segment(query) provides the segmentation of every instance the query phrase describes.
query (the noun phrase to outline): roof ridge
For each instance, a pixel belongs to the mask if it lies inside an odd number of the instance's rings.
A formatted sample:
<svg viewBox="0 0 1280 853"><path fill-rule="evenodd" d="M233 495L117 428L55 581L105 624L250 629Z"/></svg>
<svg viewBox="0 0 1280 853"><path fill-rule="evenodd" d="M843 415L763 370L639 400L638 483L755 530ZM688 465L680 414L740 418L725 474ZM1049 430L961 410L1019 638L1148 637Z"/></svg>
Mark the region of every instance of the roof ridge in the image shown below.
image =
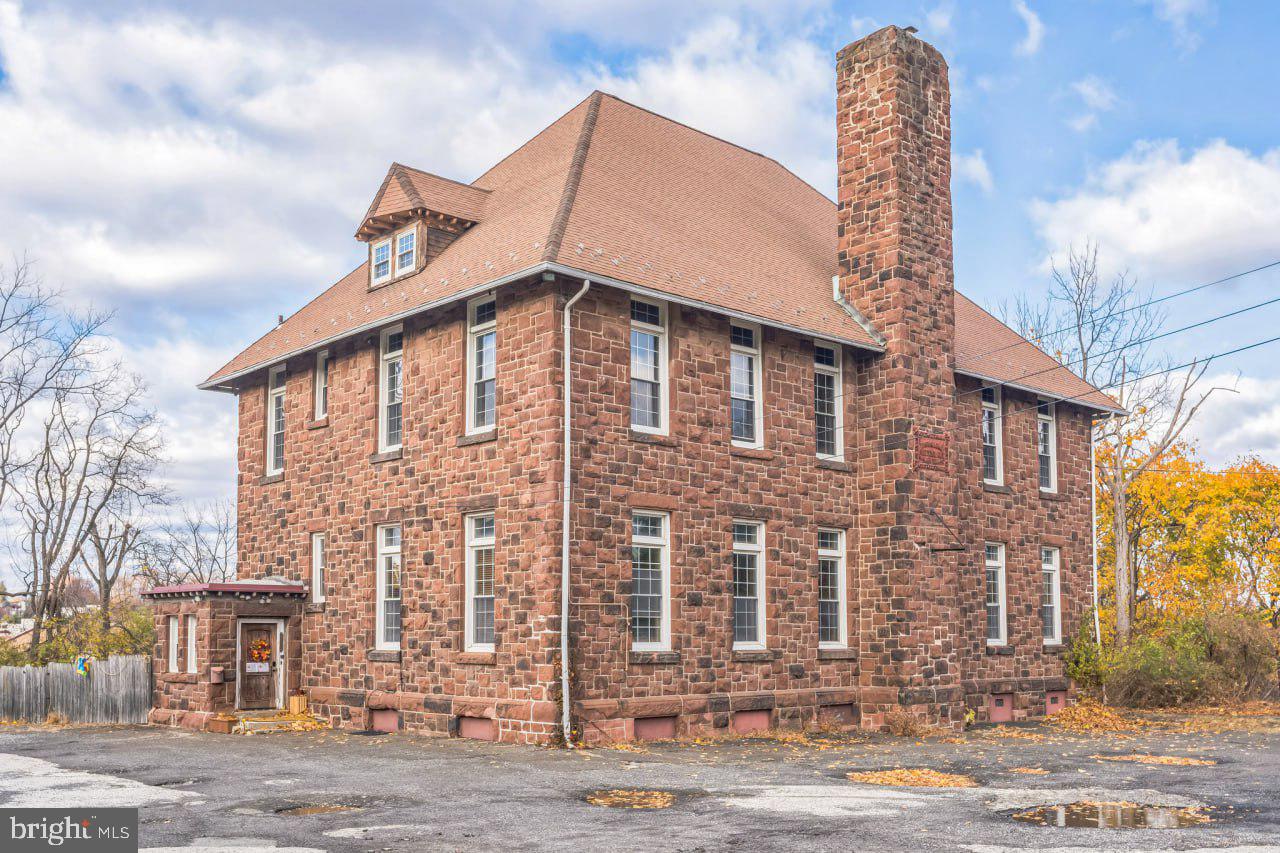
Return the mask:
<svg viewBox="0 0 1280 853"><path fill-rule="evenodd" d="M611 93L596 90L594 94L602 95L634 109L644 112L708 138L772 163L805 186L820 197L833 205L838 204L803 178L798 175L774 157L767 155L721 137L622 98Z"/></svg>
<svg viewBox="0 0 1280 853"><path fill-rule="evenodd" d="M393 168L396 167L457 185L457 186L491 194L492 190L451 178L432 172L405 164L401 163L397 161L392 164Z"/></svg>
<svg viewBox="0 0 1280 853"><path fill-rule="evenodd" d="M410 178L405 172L405 167L397 163L391 167L395 173L398 184L411 204L415 207L425 207L425 202Z"/></svg>
<svg viewBox="0 0 1280 853"><path fill-rule="evenodd" d="M589 102L595 95L601 94L598 89L590 94L541 129L527 140L487 169L468 185L473 186L514 157L553 127L565 119L585 103Z"/></svg>
<svg viewBox="0 0 1280 853"><path fill-rule="evenodd" d="M543 257L543 261L552 261L558 256L576 197L591 140L594 133L603 93L597 90L591 96L566 177L564 189L550 229Z"/></svg>

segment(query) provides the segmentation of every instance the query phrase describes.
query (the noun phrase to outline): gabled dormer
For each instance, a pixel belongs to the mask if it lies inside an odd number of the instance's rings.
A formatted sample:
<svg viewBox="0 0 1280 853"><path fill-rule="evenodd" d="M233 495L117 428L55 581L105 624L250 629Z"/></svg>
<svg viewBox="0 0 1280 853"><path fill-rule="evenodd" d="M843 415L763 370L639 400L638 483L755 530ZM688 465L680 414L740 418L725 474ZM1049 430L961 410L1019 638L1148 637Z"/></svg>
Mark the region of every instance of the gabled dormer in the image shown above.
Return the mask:
<svg viewBox="0 0 1280 853"><path fill-rule="evenodd" d="M419 271L437 257L458 237L481 220L488 191L398 164L393 162L355 237L369 245L369 288L376 288Z"/></svg>

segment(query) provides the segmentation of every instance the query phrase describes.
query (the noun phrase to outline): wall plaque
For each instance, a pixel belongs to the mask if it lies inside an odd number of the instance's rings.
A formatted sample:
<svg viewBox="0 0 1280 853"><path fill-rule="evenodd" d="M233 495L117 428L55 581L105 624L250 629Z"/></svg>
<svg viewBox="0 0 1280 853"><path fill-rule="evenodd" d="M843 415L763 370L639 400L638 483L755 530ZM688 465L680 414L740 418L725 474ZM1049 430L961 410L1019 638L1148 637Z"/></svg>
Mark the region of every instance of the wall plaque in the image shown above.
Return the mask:
<svg viewBox="0 0 1280 853"><path fill-rule="evenodd" d="M949 433L929 433L917 432L915 436L915 451L914 456L916 468L944 471L948 469L950 438Z"/></svg>

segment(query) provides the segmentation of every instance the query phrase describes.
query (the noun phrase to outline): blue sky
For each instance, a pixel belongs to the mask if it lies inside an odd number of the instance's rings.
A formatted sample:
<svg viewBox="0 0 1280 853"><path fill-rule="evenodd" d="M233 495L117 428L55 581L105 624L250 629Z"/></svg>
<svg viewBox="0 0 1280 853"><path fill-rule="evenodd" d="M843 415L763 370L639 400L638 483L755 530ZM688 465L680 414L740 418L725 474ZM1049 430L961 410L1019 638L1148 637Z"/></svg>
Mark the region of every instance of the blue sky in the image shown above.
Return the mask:
<svg viewBox="0 0 1280 853"><path fill-rule="evenodd" d="M1280 155L1271 64L1280 45L1280 4L1183 0L924 2L676 2L613 4L583 0L364 4L357 15L345 4L227 2L216 4L26 4L0 1L0 256L26 252L74 301L114 310L117 352L146 378L169 427L172 483L194 500L233 492L235 415L232 398L193 387L234 353L358 263L363 249L351 235L392 159L468 181L597 87L774 157L830 196L835 188L833 58L837 48L885 24L913 25L946 55L952 72L957 287L986 306L1045 288L1047 259L1073 243L1097 239L1109 269L1127 269L1145 286L1164 292L1280 259ZM1252 450L1280 461L1279 346L1214 366L1240 390L1211 404L1197 430L1203 449L1215 463ZM1181 360L1271 336L1280 308L1168 340L1169 355ZM1171 304L1171 326L1267 298L1280 284L1276 271Z"/></svg>

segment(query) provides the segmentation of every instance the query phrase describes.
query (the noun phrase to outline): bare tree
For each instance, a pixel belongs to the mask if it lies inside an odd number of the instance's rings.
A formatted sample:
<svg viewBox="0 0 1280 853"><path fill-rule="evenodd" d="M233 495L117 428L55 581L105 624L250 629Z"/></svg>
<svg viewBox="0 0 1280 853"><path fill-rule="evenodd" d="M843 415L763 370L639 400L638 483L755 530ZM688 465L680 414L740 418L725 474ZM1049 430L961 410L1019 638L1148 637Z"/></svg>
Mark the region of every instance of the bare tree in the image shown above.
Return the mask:
<svg viewBox="0 0 1280 853"><path fill-rule="evenodd" d="M81 562L88 576L96 588L100 607L100 621L104 634L111 629L114 592L131 560L140 555L143 538L143 515L164 501L165 495L157 490L149 490L140 495L123 495L116 506L109 507L89 528L86 546L81 552Z"/></svg>
<svg viewBox="0 0 1280 853"><path fill-rule="evenodd" d="M19 429L33 402L59 394L84 390L100 379L92 369L91 360L102 351L97 338L109 316L97 313L75 314L62 309L59 293L43 286L28 259L15 259L9 267L0 267L0 508L4 507L18 473L32 461L18 446Z"/></svg>
<svg viewBox="0 0 1280 853"><path fill-rule="evenodd" d="M1134 482L1177 442L1211 394L1222 389L1201 385L1209 361L1199 361L1179 372L1170 370L1169 361L1153 353L1149 342L1165 324L1166 313L1150 303L1149 293L1141 292L1126 272L1104 281L1100 273L1096 243L1088 242L1082 249L1070 248L1065 270L1054 261L1048 294L1038 302L1020 298L1012 309L1012 322L1018 331L1096 387L1106 390L1128 414L1103 420L1095 426L1095 440L1108 451L1097 456L1099 485L1113 504L1112 525L1115 558L1117 642L1125 645L1131 636L1138 582L1131 547L1134 520L1129 515L1129 495Z"/></svg>
<svg viewBox="0 0 1280 853"><path fill-rule="evenodd" d="M162 526L143 546L143 557L139 571L152 585L163 586L187 583L207 583L231 580L235 578L236 530L234 509L229 501L218 501L194 507L184 505L176 519Z"/></svg>
<svg viewBox="0 0 1280 853"><path fill-rule="evenodd" d="M32 459L21 473L21 486L13 493L18 508L21 542L19 550L23 558L34 621L31 643L32 657L37 656L46 620L60 614L69 579L95 527L109 516L109 510L128 496L143 496L151 491L151 480L159 460L161 441L155 415L141 406L142 384L115 366L97 371L94 381L72 390L62 389L54 394Z"/></svg>

